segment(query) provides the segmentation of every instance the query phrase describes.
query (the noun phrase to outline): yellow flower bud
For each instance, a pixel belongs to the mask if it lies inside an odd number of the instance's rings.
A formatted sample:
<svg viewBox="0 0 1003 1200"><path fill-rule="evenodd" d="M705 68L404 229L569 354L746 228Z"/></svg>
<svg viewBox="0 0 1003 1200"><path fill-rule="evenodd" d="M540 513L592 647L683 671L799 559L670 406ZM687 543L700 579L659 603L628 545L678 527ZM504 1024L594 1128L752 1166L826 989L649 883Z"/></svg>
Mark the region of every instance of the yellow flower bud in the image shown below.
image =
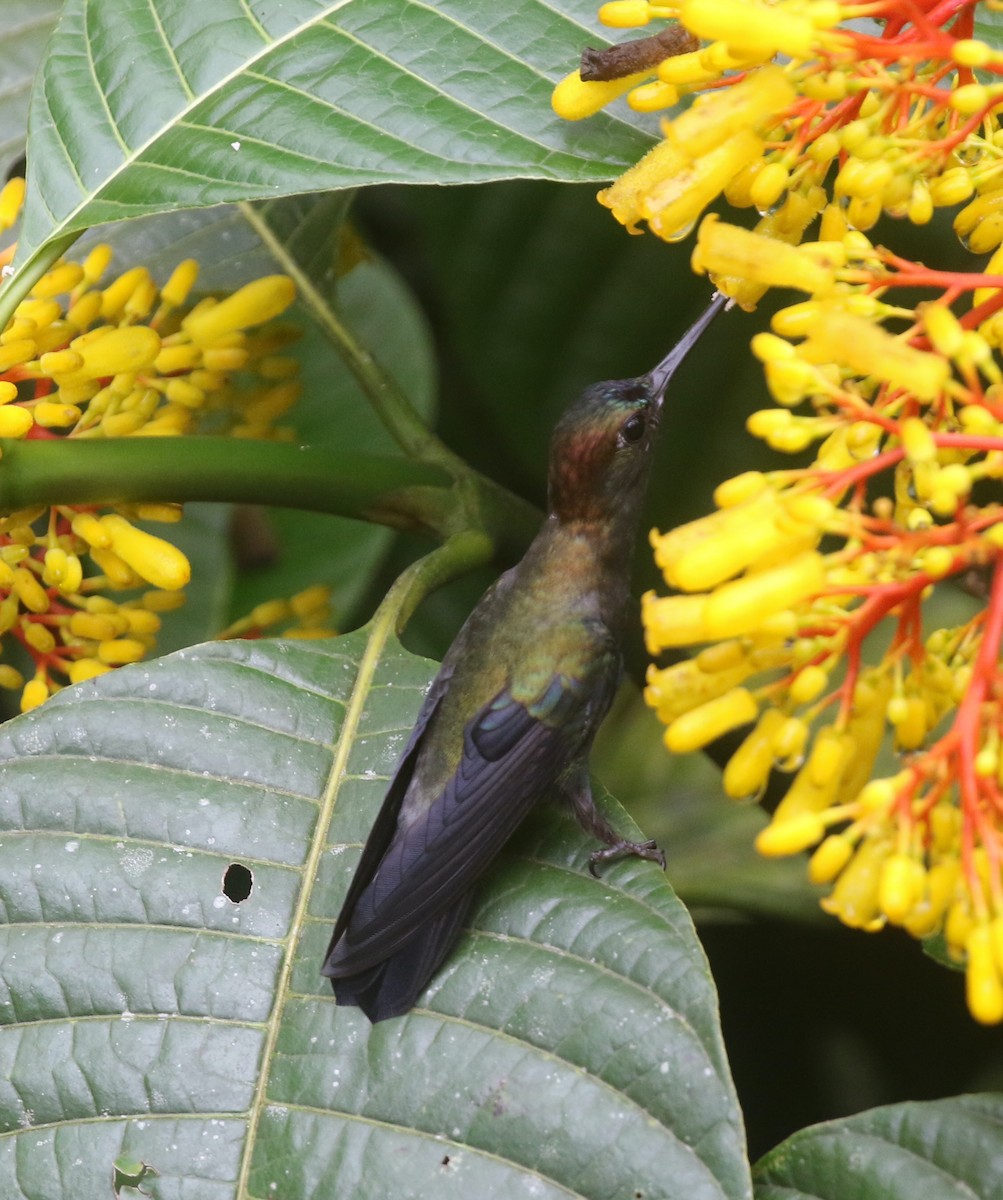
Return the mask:
<svg viewBox="0 0 1003 1200"><path fill-rule="evenodd" d="M162 623L160 617L154 612L139 608L124 608L122 613L127 629L131 633L141 637L154 635L160 630Z"/></svg>
<svg viewBox="0 0 1003 1200"><path fill-rule="evenodd" d="M808 336L811 353L821 361L844 363L857 373L888 382L911 392L920 399L932 400L941 392L950 374L950 364L938 355L917 349L868 320L849 313L832 310L818 316L811 325Z"/></svg>
<svg viewBox="0 0 1003 1200"><path fill-rule="evenodd" d="M668 140L692 159L700 158L734 137L782 114L796 100L796 91L780 67L769 66L750 74L741 83L700 96L688 110L673 121L665 132ZM727 0L738 8L746 7L745 0ZM701 36L697 29L684 19L687 28ZM710 4L718 4L722 0L710 0Z"/></svg>
<svg viewBox="0 0 1003 1200"><path fill-rule="evenodd" d="M90 556L114 588L121 589L135 587L141 583L141 577L121 558L113 550L91 546Z"/></svg>
<svg viewBox="0 0 1003 1200"><path fill-rule="evenodd" d="M110 665L117 665L139 661L147 651L147 646L140 640L133 638L119 638L101 642L98 648L98 657L100 661Z"/></svg>
<svg viewBox="0 0 1003 1200"><path fill-rule="evenodd" d="M295 298L295 285L289 277L284 275L272 275L255 280L214 305L198 306L182 320L182 327L194 341L202 345L210 344L235 331L263 323L276 317L288 308Z"/></svg>
<svg viewBox="0 0 1003 1200"><path fill-rule="evenodd" d="M896 747L906 750L916 749L921 746L926 736L929 726L926 702L921 697L913 696L906 699L905 708L900 720L894 721Z"/></svg>
<svg viewBox="0 0 1003 1200"><path fill-rule="evenodd" d="M722 779L724 793L737 800L758 795L768 779L774 760L772 736L778 726L785 722L782 713L774 708L768 708L726 764Z"/></svg>
<svg viewBox="0 0 1003 1200"><path fill-rule="evenodd" d="M691 261L694 271L719 276L731 276L754 281L768 287L791 287L812 293L829 291L836 280L832 269L803 253L800 247L722 222L713 212L702 221Z"/></svg>
<svg viewBox="0 0 1003 1200"><path fill-rule="evenodd" d="M901 925L922 896L925 883L926 872L920 862L908 855L896 853L888 856L881 865L879 880L878 905L892 924Z"/></svg>
<svg viewBox="0 0 1003 1200"><path fill-rule="evenodd" d="M749 657L745 647L739 639L719 642L702 650L696 655L694 660L702 671L708 673L715 673L746 664Z"/></svg>
<svg viewBox="0 0 1003 1200"><path fill-rule="evenodd" d="M993 49L983 41L976 39L959 39L954 42L951 50L951 54L954 61L961 65L972 67L983 67L989 64L995 57Z"/></svg>
<svg viewBox="0 0 1003 1200"><path fill-rule="evenodd" d="M107 321L112 322L117 321L123 312L127 303L137 288L146 285L151 279L149 272L145 267L139 266L125 272L106 287L101 294L101 315Z"/></svg>
<svg viewBox="0 0 1003 1200"><path fill-rule="evenodd" d="M866 839L839 876L831 894L820 902L823 910L837 916L844 924L870 932L881 928L886 921L877 904L881 866L889 851L888 842L877 839Z"/></svg>
<svg viewBox="0 0 1003 1200"><path fill-rule="evenodd" d="M60 547L53 547L45 552L42 576L43 581L47 586L59 587L69 571L73 575L71 568L71 557ZM76 561L74 555L72 561Z"/></svg>
<svg viewBox="0 0 1003 1200"><path fill-rule="evenodd" d="M157 613L174 611L186 604L186 597L183 592L171 591L146 591L140 600L144 608Z"/></svg>
<svg viewBox="0 0 1003 1200"><path fill-rule="evenodd" d="M812 551L797 556L788 563L721 585L708 599L705 616L706 626L710 639L731 637L753 632L767 618L805 600L824 589L825 583L825 560L819 553Z"/></svg>
<svg viewBox="0 0 1003 1200"><path fill-rule="evenodd" d="M21 712L28 712L40 706L49 696L49 688L45 679L37 676L26 684L23 690L20 703Z"/></svg>
<svg viewBox="0 0 1003 1200"><path fill-rule="evenodd" d="M755 0L683 0L680 10L681 19L688 29L707 40L723 40L732 51L768 59L778 52L794 58L811 57L818 36L815 26L807 15L800 15L786 8L768 6Z"/></svg>
<svg viewBox="0 0 1003 1200"><path fill-rule="evenodd" d="M703 624L703 612L706 605L706 596L702 595L659 598L651 591L642 596L642 621L645 629L646 645L649 653L653 655L670 646L681 646L707 640Z"/></svg>
<svg viewBox="0 0 1003 1200"><path fill-rule="evenodd" d="M951 573L955 566L955 553L946 546L934 546L925 551L922 558L922 568L924 572L935 578L942 578Z"/></svg>
<svg viewBox="0 0 1003 1200"><path fill-rule="evenodd" d="M640 27L648 24L651 15L648 0L611 0L599 7L598 16L600 21L605 25L616 28L627 28Z"/></svg>
<svg viewBox="0 0 1003 1200"><path fill-rule="evenodd" d="M17 690L23 687L24 683L24 678L20 671L12 666L5 664L0 664L0 688L8 690Z"/></svg>
<svg viewBox="0 0 1003 1200"><path fill-rule="evenodd" d="M789 695L795 704L806 704L817 698L827 686L829 681L829 673L817 665L803 667L792 682L789 688Z"/></svg>
<svg viewBox="0 0 1003 1200"><path fill-rule="evenodd" d="M104 641L113 639L127 630L127 623L124 617L118 614L81 612L73 613L69 622L70 632L78 637L96 641Z"/></svg>
<svg viewBox="0 0 1003 1200"><path fill-rule="evenodd" d="M5 230L14 225L18 219L24 198L25 190L25 179L19 176L14 176L6 182L0 192L0 229Z"/></svg>
<svg viewBox="0 0 1003 1200"><path fill-rule="evenodd" d="M49 596L34 574L26 568L19 567L14 570L13 588L23 606L31 612L39 614L48 612L50 607Z"/></svg>
<svg viewBox="0 0 1003 1200"><path fill-rule="evenodd" d="M120 437L127 436L136 432L143 426L146 419L141 412L134 410L129 410L108 414L101 420L101 428L107 437Z"/></svg>
<svg viewBox="0 0 1003 1200"><path fill-rule="evenodd" d="M751 185L750 197L754 205L762 211L770 208L780 199L787 188L790 180L790 172L781 162L775 161L765 165L757 174Z"/></svg>
<svg viewBox="0 0 1003 1200"><path fill-rule="evenodd" d="M871 781L862 789L857 799L857 803L864 812L883 812L888 810L894 802L897 792L896 780L884 778Z"/></svg>
<svg viewBox="0 0 1003 1200"><path fill-rule="evenodd" d="M972 195L974 187L970 174L964 166L949 169L930 181L929 187L933 204L939 207L955 205L962 202Z"/></svg>
<svg viewBox="0 0 1003 1200"><path fill-rule="evenodd" d="M817 370L814 366L797 357L786 360L767 363L765 367L765 377L770 393L778 403L788 407L794 407L800 404L804 398L818 391L819 387L819 378ZM785 429L782 436L789 436Z"/></svg>
<svg viewBox="0 0 1003 1200"><path fill-rule="evenodd" d="M944 303L930 303L918 306L917 311L922 318L925 329L931 342L938 353L951 357L957 355L963 345L964 329L949 308Z"/></svg>
<svg viewBox="0 0 1003 1200"><path fill-rule="evenodd" d="M41 401L34 406L33 411L34 420L41 428L66 428L76 424L82 415L82 410L74 405L47 401Z"/></svg>
<svg viewBox="0 0 1003 1200"><path fill-rule="evenodd" d="M925 180L919 179L914 181L907 207L906 214L911 223L917 225L927 224L932 219L933 209L933 201L929 187Z"/></svg>
<svg viewBox="0 0 1003 1200"><path fill-rule="evenodd" d="M210 346L205 348L203 355L203 364L207 369L228 372L241 369L247 364L247 350L241 347L220 347Z"/></svg>
<svg viewBox="0 0 1003 1200"><path fill-rule="evenodd" d="M112 668L108 664L100 662L93 658L87 657L75 661L70 664L68 674L71 683L76 684L84 682L90 679L109 672Z"/></svg>
<svg viewBox="0 0 1003 1200"><path fill-rule="evenodd" d="M746 471L719 484L714 491L713 498L718 508L730 508L750 500L765 491L768 485L764 475L758 471Z"/></svg>
<svg viewBox="0 0 1003 1200"><path fill-rule="evenodd" d="M656 563L662 570L670 585L686 591L700 591L713 587L755 563L767 560L770 555L790 553L818 540L820 532L798 522L780 523L782 514L775 491L763 489L743 503L738 503L680 527L665 535L652 535Z"/></svg>
<svg viewBox="0 0 1003 1200"><path fill-rule="evenodd" d="M780 821L774 820L757 835L754 844L756 850L765 857L779 857L794 854L804 850L817 842L824 836L825 828L822 818L816 813L804 812Z"/></svg>
<svg viewBox="0 0 1003 1200"><path fill-rule="evenodd" d="M676 718L667 728L664 735L665 744L672 753L687 753L701 748L730 730L755 720L758 705L746 688L735 688L730 691Z"/></svg>
<svg viewBox="0 0 1003 1200"><path fill-rule="evenodd" d="M111 549L141 577L159 588L174 590L185 586L190 580L190 565L184 553L169 542L136 528L123 518L115 514L110 514L101 518L101 523L111 538Z"/></svg>
<svg viewBox="0 0 1003 1200"><path fill-rule="evenodd" d="M638 86L628 93L627 101L630 108L638 112L645 113L659 111L673 106L679 102L679 93L677 88L671 84L659 80Z"/></svg>
<svg viewBox="0 0 1003 1200"><path fill-rule="evenodd" d="M54 635L47 627L36 622L28 622L23 629L23 635L25 643L40 654L45 655L49 654L55 649L56 643Z"/></svg>
<svg viewBox="0 0 1003 1200"><path fill-rule="evenodd" d="M772 738L772 747L776 759L782 763L794 762L802 755L809 736L809 727L806 722L798 718L788 717L775 731Z"/></svg>
<svg viewBox="0 0 1003 1200"><path fill-rule="evenodd" d="M995 99L995 90L983 84L975 83L956 87L950 92L949 103L951 108L964 115L971 115L992 105Z"/></svg>
<svg viewBox="0 0 1003 1200"><path fill-rule="evenodd" d="M919 418L911 417L903 420L900 424L900 436L904 452L911 463L930 463L936 460L937 450L933 435L924 421Z"/></svg>
<svg viewBox="0 0 1003 1200"><path fill-rule="evenodd" d="M111 536L97 517L90 513L82 512L74 515L71 521L72 532L93 547L106 548L111 547Z"/></svg>
<svg viewBox="0 0 1003 1200"><path fill-rule="evenodd" d="M853 750L852 740L832 726L824 726L819 730L804 770L811 782L816 788L825 788L834 778L838 779Z"/></svg>
<svg viewBox="0 0 1003 1200"><path fill-rule="evenodd" d="M34 421L31 412L23 407L7 404L0 407L0 438L22 438L32 428Z"/></svg>
<svg viewBox="0 0 1003 1200"><path fill-rule="evenodd" d="M82 364L71 373L71 378L96 378L145 370L154 364L160 349L160 337L150 326L136 325L117 328L104 327L91 332L102 334L98 338L86 333L70 342L70 349L80 356Z"/></svg>
<svg viewBox="0 0 1003 1200"><path fill-rule="evenodd" d="M199 267L197 262L192 259L187 259L178 264L165 284L160 290L161 299L164 304L173 307L178 307L185 303L198 277Z"/></svg>
<svg viewBox="0 0 1003 1200"><path fill-rule="evenodd" d="M966 991L968 1006L973 1017L982 1024L997 1024L1003 1020L1003 980L995 959L992 934L988 923L983 922L975 925L969 932L965 941L965 949L967 954L966 975Z"/></svg>
<svg viewBox="0 0 1003 1200"><path fill-rule="evenodd" d="M94 247L87 255L82 265L84 281L90 284L96 283L108 268L113 256L112 248L107 244L102 243Z"/></svg>
<svg viewBox="0 0 1003 1200"><path fill-rule="evenodd" d="M68 293L80 283L83 278L83 270L80 264L71 262L60 262L37 282L31 290L35 298L46 299L64 293Z"/></svg>
<svg viewBox="0 0 1003 1200"><path fill-rule="evenodd" d="M181 343L162 346L154 362L154 366L158 374L165 375L189 371L202 362L202 348L194 343Z"/></svg>
<svg viewBox="0 0 1003 1200"><path fill-rule="evenodd" d="M831 834L824 839L812 855L808 865L808 874L811 882L817 884L827 884L836 879L852 857L855 845L843 834Z"/></svg>
<svg viewBox="0 0 1003 1200"><path fill-rule="evenodd" d="M755 135L744 129L687 164L676 173L655 183L639 197L640 216L647 220L652 232L667 240L672 240L688 231L703 209L721 193L727 183L741 168L761 155L764 143ZM600 202L612 207L607 198L625 177L597 196Z"/></svg>

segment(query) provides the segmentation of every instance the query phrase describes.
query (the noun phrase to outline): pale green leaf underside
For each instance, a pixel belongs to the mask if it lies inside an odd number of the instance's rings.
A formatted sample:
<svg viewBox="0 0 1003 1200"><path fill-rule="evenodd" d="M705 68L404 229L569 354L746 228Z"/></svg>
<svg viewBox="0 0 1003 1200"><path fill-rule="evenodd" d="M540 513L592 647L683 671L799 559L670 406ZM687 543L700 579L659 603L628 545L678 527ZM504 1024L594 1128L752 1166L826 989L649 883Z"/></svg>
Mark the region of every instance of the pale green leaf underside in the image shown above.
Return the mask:
<svg viewBox="0 0 1003 1200"><path fill-rule="evenodd" d="M465 0L263 0L254 4L233 0L68 0L36 86L31 114L29 192L20 250L22 262L51 237L112 220L172 209L385 182L461 183L515 177L577 181L606 179L638 157L651 140L633 127L604 115L575 125L559 120L549 108L552 83L572 68L584 43L596 40L592 0L523 0L501 5L471 5Z"/></svg>
<svg viewBox="0 0 1003 1200"><path fill-rule="evenodd" d="M1003 1095L986 1094L926 1102L909 1102L883 1107L800 1131L764 1157L755 1167L755 1200L990 1200L1003 1195Z"/></svg>
<svg viewBox="0 0 1003 1200"><path fill-rule="evenodd" d="M3 53L0 57L0 176L4 175L11 164L23 151L31 85L39 61L59 11L58 0L3 0L0 10L0 34L3 40Z"/></svg>
<svg viewBox="0 0 1003 1200"><path fill-rule="evenodd" d="M219 643L126 669L74 690L4 727L0 744L0 894L3 922L0 997L0 1196L36 1200L105 1195L114 1159L125 1153L158 1169L149 1191L158 1199L258 1197L583 1197L703 1200L749 1197L742 1127L721 1044L714 991L688 916L651 863L616 863L599 882L584 871L589 846L557 811L535 820L490 880L470 933L410 1016L371 1027L355 1009L338 1009L318 969L339 904L432 666L361 632L331 642ZM220 893L224 871L235 860L254 872L251 897L236 905Z"/></svg>

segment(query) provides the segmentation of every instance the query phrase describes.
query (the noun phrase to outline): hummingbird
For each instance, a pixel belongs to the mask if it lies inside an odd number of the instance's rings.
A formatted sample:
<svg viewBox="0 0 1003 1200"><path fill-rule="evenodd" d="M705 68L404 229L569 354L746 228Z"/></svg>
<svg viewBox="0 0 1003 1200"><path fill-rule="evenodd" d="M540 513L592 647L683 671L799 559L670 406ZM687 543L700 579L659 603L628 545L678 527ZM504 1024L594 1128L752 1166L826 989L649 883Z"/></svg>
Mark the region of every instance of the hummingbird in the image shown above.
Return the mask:
<svg viewBox="0 0 1003 1200"><path fill-rule="evenodd" d="M567 804L586 832L604 844L589 856L591 873L603 862L631 854L666 865L664 855L652 841L633 842L619 836L593 804L587 756L622 675L621 643L629 598L629 570L665 392L669 379L726 299L719 295L654 371L638 378L607 381L589 386L559 420L552 438L548 476L549 514L521 561L501 576L482 597L453 641L427 694L366 843L331 938L322 974L330 978L338 1004L358 1006L373 1023L409 1012L461 933L479 880L535 805L553 796Z"/></svg>

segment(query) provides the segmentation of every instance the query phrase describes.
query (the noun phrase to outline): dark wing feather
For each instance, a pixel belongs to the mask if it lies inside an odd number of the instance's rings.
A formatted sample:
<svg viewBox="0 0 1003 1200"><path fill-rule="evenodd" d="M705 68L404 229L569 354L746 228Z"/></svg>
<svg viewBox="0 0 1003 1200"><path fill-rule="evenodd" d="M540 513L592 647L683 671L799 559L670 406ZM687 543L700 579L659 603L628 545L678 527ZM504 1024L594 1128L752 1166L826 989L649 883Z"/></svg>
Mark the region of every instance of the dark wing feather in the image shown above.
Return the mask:
<svg viewBox="0 0 1003 1200"><path fill-rule="evenodd" d="M401 805L412 777L423 734L447 687L453 670L444 663L426 695L407 744L390 781L379 812L371 829L335 926L328 949L328 958L347 927L358 899L372 878L393 838ZM327 974L326 962L321 974Z"/></svg>
<svg viewBox="0 0 1003 1200"><path fill-rule="evenodd" d="M556 727L543 722L505 690L482 708L466 727L461 761L454 776L421 816L395 834L382 853L378 867L346 905L322 973L336 979L366 971L392 956L429 922L464 896L500 851L532 807L567 765L569 741L576 740L566 725ZM562 690L585 700L582 684L565 680Z"/></svg>

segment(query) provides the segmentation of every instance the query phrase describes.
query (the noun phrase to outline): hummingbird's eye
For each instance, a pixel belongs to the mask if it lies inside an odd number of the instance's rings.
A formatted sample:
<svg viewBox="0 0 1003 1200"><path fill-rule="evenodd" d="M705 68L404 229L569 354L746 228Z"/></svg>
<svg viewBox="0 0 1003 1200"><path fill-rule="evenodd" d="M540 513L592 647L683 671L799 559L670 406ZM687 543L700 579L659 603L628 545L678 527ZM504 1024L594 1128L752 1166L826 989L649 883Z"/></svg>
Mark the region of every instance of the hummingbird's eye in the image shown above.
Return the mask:
<svg viewBox="0 0 1003 1200"><path fill-rule="evenodd" d="M643 438L646 428L645 416L641 413L635 413L628 418L621 427L619 434L619 440L622 445L636 443Z"/></svg>

